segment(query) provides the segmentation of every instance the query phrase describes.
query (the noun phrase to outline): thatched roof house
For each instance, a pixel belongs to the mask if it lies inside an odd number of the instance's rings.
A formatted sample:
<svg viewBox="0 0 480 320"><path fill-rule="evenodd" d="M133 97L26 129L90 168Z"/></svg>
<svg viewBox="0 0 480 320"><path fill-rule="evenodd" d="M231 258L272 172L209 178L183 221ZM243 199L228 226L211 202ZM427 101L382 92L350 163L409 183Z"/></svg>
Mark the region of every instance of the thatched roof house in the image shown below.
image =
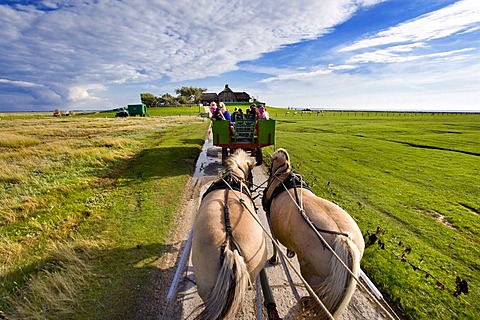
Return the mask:
<svg viewBox="0 0 480 320"><path fill-rule="evenodd" d="M243 102L247 103L251 102L251 98L249 94L245 92L235 92L231 90L226 83L224 90L217 94L215 93L202 93L201 100L204 105L207 105L214 101L217 103L222 102Z"/></svg>

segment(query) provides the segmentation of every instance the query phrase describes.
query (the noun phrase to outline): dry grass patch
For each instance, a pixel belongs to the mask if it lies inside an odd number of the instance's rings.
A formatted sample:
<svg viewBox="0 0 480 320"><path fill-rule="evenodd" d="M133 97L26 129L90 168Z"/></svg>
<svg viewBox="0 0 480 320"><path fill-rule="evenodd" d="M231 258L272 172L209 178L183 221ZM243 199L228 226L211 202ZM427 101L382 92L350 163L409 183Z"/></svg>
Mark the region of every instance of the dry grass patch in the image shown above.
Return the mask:
<svg viewBox="0 0 480 320"><path fill-rule="evenodd" d="M2 135L0 135L0 147L7 148L19 148L32 146L36 145L40 143L40 140L34 137L23 135L10 133L6 132L8 133L2 133Z"/></svg>
<svg viewBox="0 0 480 320"><path fill-rule="evenodd" d="M7 266L9 266L15 263L15 261L25 253L25 248L22 244L8 240L8 239L1 238L0 253L1 260L0 269L0 276L5 276L8 270Z"/></svg>
<svg viewBox="0 0 480 320"><path fill-rule="evenodd" d="M195 150L196 146L184 146L182 142L191 136L192 128L203 130L206 126L196 126L196 119L176 117L163 118L121 119L88 118L56 119L46 117L37 119L1 119L0 124L0 136L32 137L35 143L23 143L23 148L0 146L0 309L13 319L71 318L73 314L82 314L79 291L93 285L95 281L89 261L89 255L95 256L95 263L105 252L95 249L96 243L78 244L78 238L92 238L102 234L113 238L117 237L118 230L110 234L104 230L117 218L109 216L114 208L121 214L129 202L123 202L124 196L128 200L130 193L113 198L109 194L121 188L131 188L136 192L137 185L122 185L124 171L140 162L134 155L147 153L149 169L157 182L164 174L176 176L181 180L188 171L177 172L168 166L161 170L157 168L167 156L178 158L177 153ZM117 255L130 257L130 252L121 250L111 253ZM157 145L157 141L163 148L149 148ZM122 202L119 208L115 208L117 201ZM139 177L138 186L145 182ZM179 137L171 132L181 132ZM167 133L173 136L164 139ZM143 201L152 201L147 196ZM138 218L145 219L145 213Z"/></svg>
<svg viewBox="0 0 480 320"><path fill-rule="evenodd" d="M58 319L70 316L78 312L78 296L83 286L95 276L92 271L92 267L89 262L89 258L90 252L96 252L102 249L104 245L100 242L91 240L81 240L74 244L57 244L53 246L48 256L37 265L37 273L31 277L25 285L18 289L15 295L8 298L8 303L14 312L8 315L18 319Z"/></svg>

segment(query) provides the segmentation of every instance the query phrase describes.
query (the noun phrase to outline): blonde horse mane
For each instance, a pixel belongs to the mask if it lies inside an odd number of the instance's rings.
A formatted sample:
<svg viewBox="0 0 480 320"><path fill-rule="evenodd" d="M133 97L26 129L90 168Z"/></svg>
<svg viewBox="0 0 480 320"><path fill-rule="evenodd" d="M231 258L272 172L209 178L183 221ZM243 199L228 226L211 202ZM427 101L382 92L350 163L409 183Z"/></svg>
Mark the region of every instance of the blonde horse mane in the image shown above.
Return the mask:
<svg viewBox="0 0 480 320"><path fill-rule="evenodd" d="M255 164L255 160L251 157L242 149L236 149L234 153L234 154L227 158L226 163L227 169L232 170L230 171L235 171L236 168L240 168L246 172L245 168L239 167L244 163L248 164L247 165L249 170L251 170ZM248 177L243 177L246 178Z"/></svg>
<svg viewBox="0 0 480 320"><path fill-rule="evenodd" d="M272 165L271 170L271 174L276 174L278 170L282 167L286 166L286 168L285 172L287 173L293 170L290 161L290 157L286 149L282 148L278 148L271 157L271 161ZM278 162L278 165L275 166L273 165Z"/></svg>

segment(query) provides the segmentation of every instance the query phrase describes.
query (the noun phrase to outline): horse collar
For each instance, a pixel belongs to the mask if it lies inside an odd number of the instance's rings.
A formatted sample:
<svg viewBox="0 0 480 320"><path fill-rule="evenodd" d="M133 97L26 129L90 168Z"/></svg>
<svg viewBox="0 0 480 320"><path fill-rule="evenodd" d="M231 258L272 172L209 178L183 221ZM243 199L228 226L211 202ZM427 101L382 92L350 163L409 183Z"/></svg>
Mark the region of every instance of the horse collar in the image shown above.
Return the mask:
<svg viewBox="0 0 480 320"><path fill-rule="evenodd" d="M267 198L267 194L269 187L265 188L264 193L262 199L262 205L267 215L270 213L270 207L273 200L277 196L288 189L296 188L299 187L304 189L311 190L307 183L301 179L299 175L291 171L286 179L281 182L274 190L270 198Z"/></svg>
<svg viewBox="0 0 480 320"><path fill-rule="evenodd" d="M216 190L230 189L234 190L239 191L251 198L251 194L249 189L247 185L243 182L244 180L239 177L232 172L228 170L222 177L221 179L217 180L211 184L204 194L203 193L202 200L208 194Z"/></svg>

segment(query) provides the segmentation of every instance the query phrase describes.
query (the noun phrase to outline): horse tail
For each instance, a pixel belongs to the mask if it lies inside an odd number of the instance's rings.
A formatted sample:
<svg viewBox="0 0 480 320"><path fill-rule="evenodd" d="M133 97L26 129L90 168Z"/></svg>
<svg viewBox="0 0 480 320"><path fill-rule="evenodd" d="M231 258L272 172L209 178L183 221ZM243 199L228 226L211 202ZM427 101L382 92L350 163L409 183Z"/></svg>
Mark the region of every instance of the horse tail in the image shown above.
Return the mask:
<svg viewBox="0 0 480 320"><path fill-rule="evenodd" d="M342 263L333 255L330 261L330 273L320 285L320 286L314 289L315 292L326 307L336 320L339 316L345 310L356 288L356 281ZM339 257L357 278L360 271L360 254L356 246L350 237L340 236L336 236L332 248ZM313 308L319 319L324 319L327 315L321 306L315 303L311 300L314 304Z"/></svg>
<svg viewBox="0 0 480 320"><path fill-rule="evenodd" d="M233 319L241 305L242 300L245 294L249 281L249 275L246 264L243 258L235 248L233 251L226 246L223 253L224 258L214 287L209 297L203 302L204 310L194 319L199 320L226 319Z"/></svg>

